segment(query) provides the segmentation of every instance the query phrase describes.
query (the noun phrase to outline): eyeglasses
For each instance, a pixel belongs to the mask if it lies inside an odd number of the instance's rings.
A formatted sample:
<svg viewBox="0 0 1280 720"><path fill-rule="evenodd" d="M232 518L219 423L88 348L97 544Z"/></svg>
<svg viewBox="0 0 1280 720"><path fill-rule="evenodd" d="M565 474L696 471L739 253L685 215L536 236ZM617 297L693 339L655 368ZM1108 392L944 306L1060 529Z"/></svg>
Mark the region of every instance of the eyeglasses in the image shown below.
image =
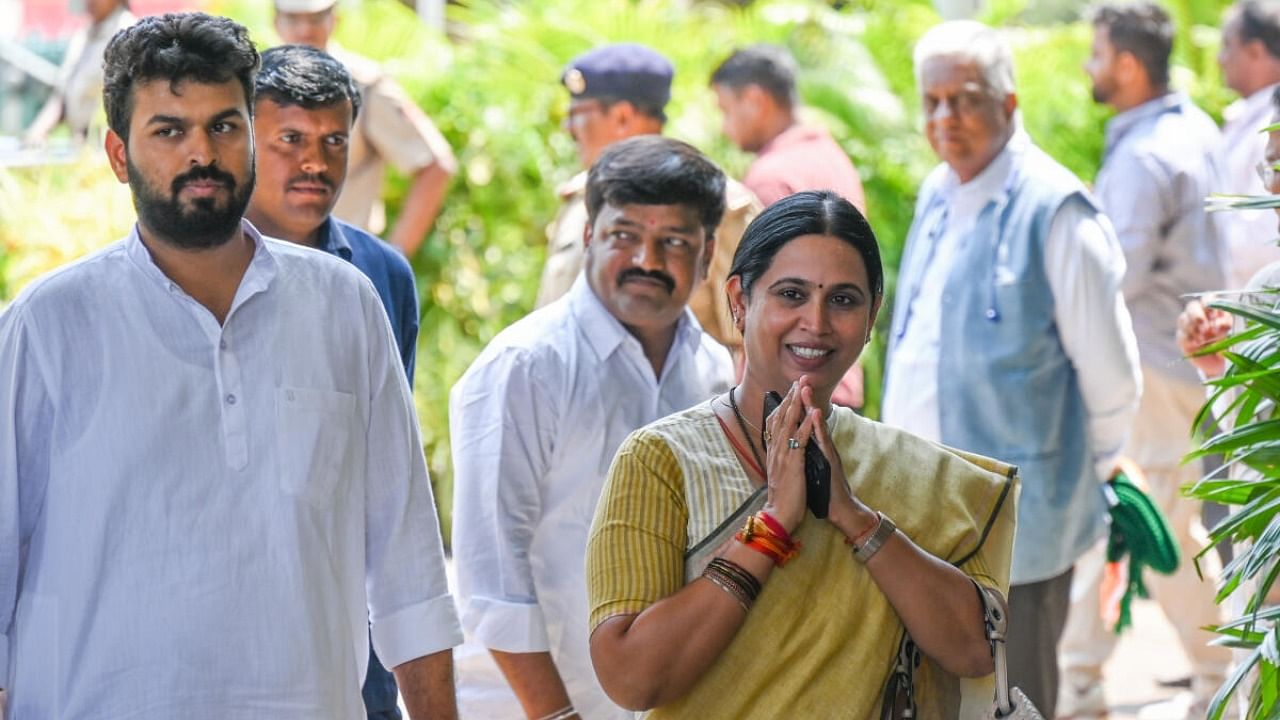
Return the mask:
<svg viewBox="0 0 1280 720"><path fill-rule="evenodd" d="M1270 190L1280 175L1280 161L1273 161L1263 160L1258 163L1255 168L1258 175L1267 189Z"/></svg>
<svg viewBox="0 0 1280 720"><path fill-rule="evenodd" d="M605 108L599 101L589 101L587 102L575 103L570 106L563 120L562 124L566 130L579 126L584 122L586 117L594 113L603 112Z"/></svg>
<svg viewBox="0 0 1280 720"><path fill-rule="evenodd" d="M996 101L995 96L977 83L968 83L954 94L942 95L926 93L922 99L922 104L926 117L932 117L942 104L946 104L952 114L961 115L968 115L976 113L988 107Z"/></svg>

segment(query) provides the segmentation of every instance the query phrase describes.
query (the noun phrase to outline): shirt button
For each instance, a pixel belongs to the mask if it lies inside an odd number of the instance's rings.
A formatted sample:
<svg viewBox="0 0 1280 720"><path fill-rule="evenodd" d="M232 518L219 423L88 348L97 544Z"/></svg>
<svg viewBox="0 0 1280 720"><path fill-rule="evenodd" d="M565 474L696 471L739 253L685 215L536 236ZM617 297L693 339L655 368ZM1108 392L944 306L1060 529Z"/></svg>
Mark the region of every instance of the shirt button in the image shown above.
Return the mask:
<svg viewBox="0 0 1280 720"><path fill-rule="evenodd" d="M233 394L227 394L225 397L225 402L229 405L234 405L236 402L236 396Z"/></svg>
<svg viewBox="0 0 1280 720"><path fill-rule="evenodd" d="M291 402L295 400L295 393L291 390L286 390L286 396L287 400Z"/></svg>
<svg viewBox="0 0 1280 720"><path fill-rule="evenodd" d="M219 343L219 348L222 350L226 350L228 346L228 344L226 340L225 339L221 339Z"/></svg>

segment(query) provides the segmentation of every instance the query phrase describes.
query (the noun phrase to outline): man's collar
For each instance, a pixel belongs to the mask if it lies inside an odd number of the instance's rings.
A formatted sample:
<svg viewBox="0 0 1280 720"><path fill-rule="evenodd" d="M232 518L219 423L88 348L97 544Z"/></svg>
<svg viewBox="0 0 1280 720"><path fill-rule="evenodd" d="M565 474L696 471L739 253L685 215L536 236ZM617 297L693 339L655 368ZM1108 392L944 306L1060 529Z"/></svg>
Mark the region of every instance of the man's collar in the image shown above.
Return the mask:
<svg viewBox="0 0 1280 720"><path fill-rule="evenodd" d="M277 265L268 245L259 231L246 219L241 220L241 229L254 245L254 252L241 285L251 284L259 289L265 289L274 277ZM160 268L155 262L140 235L138 224L136 222L126 241L125 247L127 256L147 277L169 290L180 289Z"/></svg>
<svg viewBox="0 0 1280 720"><path fill-rule="evenodd" d="M1031 146L1031 140L1024 128L1018 126L1000 151L982 171L967 183L960 183L959 176L949 166L941 188L942 193L949 198L958 192L988 200L994 198L1004 189L1015 157Z"/></svg>
<svg viewBox="0 0 1280 720"><path fill-rule="evenodd" d="M584 273L580 273L566 296L571 312L599 360L607 359L631 335L624 325L608 311L589 284ZM687 305L677 321L676 333L671 352L677 351L680 346L696 348L703 331Z"/></svg>
<svg viewBox="0 0 1280 720"><path fill-rule="evenodd" d="M317 249L349 261L352 256L352 248L340 223L330 214L317 230Z"/></svg>
<svg viewBox="0 0 1280 720"><path fill-rule="evenodd" d="M1188 101L1187 96L1181 92L1170 92L1147 101L1116 115L1107 122L1105 131L1107 151L1113 148L1125 134L1142 121L1173 110L1181 111L1182 106Z"/></svg>
<svg viewBox="0 0 1280 720"><path fill-rule="evenodd" d="M1273 94L1280 84L1272 84L1258 90L1246 97L1242 97L1233 102L1223 110L1224 122L1231 123L1241 120L1248 120L1260 116L1268 117L1271 112ZM1261 126L1255 129L1261 131Z"/></svg>

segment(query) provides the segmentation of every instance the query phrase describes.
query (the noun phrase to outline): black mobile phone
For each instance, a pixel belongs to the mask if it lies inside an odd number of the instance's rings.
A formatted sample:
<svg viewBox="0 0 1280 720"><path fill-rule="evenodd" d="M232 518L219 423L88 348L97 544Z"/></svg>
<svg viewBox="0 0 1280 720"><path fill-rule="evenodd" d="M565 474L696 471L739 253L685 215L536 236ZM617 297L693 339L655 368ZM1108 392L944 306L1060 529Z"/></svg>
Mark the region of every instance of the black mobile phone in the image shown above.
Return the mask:
<svg viewBox="0 0 1280 720"><path fill-rule="evenodd" d="M805 447L806 500L809 509L815 517L821 519L827 517L830 499L831 466L812 437ZM768 391L765 395L762 422L766 421L769 416L780 405L782 398L776 391Z"/></svg>

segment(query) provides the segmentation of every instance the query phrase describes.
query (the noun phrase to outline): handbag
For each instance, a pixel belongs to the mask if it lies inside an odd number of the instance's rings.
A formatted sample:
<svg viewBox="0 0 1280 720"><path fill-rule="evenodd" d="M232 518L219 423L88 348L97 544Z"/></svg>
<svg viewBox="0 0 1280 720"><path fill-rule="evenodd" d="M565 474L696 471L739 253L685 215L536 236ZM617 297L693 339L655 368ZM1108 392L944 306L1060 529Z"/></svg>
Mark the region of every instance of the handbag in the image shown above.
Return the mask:
<svg viewBox="0 0 1280 720"><path fill-rule="evenodd" d="M974 583L983 607L986 631L993 653L996 690L994 702L989 712L983 716L983 720L1045 720L1041 713L1019 688L1009 686L1007 674L1006 637L1008 622L1008 605L1004 597L996 590Z"/></svg>
<svg viewBox="0 0 1280 720"><path fill-rule="evenodd" d="M1008 603L999 592L973 582L984 610L984 622L994 661L995 695L993 703L982 716L980 720L1045 720L1041 713L1019 688L1009 686L1007 674L1006 637L1008 622ZM907 633L903 634L882 702L881 720L916 720L917 710L914 692L915 671L921 660L920 651Z"/></svg>

